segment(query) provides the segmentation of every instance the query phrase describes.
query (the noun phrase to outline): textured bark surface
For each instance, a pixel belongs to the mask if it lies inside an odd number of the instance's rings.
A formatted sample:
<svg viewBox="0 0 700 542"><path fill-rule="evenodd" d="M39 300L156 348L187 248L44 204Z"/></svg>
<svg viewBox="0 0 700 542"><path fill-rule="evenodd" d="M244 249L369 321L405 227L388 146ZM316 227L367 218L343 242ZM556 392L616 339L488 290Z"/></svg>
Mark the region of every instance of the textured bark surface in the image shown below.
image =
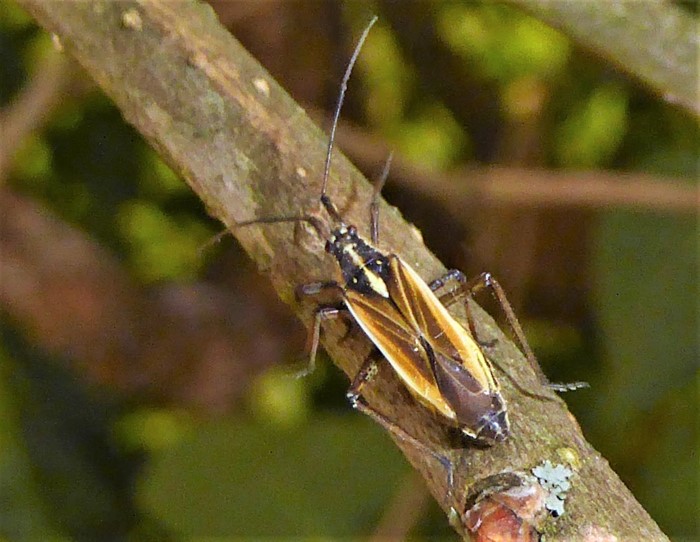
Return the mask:
<svg viewBox="0 0 700 542"><path fill-rule="evenodd" d="M120 108L124 115L187 181L212 214L226 224L262 216L296 215L316 207L327 138L273 80L219 24L209 6L188 2L157 1L123 2L53 2L22 0L21 4L35 16L39 23L59 38L66 52L74 56ZM370 403L401 423L406 430L448 454L456 466L459 493L446 499L446 470L429 455L399 443L409 460L424 476L434 496L445 510L460 509L465 490L475 482L500 472L527 471L545 460L566 465L574 471L564 516L545 525L549 540L667 540L609 466L585 440L562 400L541 386L522 356L482 311L475 311L481 340L497 339L489 354L495 364L510 410L512 437L502 444L486 449L456 448L451 450L443 427L411 399L389 370L382 371L368 398ZM314 233L303 227L273 225L240 229L234 233L261 270L268 274L279 294L308 325L312 306L293 304L293 289L298 284L334 276L334 266ZM397 211L381 203L381 248L398 253L427 280L439 276L445 269L423 245L419 233L402 219ZM371 187L339 153L335 155L329 193L349 223L366 224ZM336 363L351 376L369 351L369 343L356 333L340 343L346 327L341 323L327 325L323 343ZM525 389L541 396L523 393Z"/></svg>

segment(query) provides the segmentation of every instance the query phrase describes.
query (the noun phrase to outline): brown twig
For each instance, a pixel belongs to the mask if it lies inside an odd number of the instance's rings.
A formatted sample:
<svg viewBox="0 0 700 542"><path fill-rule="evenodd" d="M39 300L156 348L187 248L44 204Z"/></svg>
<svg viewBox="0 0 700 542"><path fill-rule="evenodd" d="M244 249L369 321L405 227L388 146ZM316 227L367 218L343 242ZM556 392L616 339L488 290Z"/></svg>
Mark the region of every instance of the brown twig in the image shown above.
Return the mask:
<svg viewBox="0 0 700 542"><path fill-rule="evenodd" d="M410 471L399 483L383 513L371 537L369 542L384 542L388 540L406 540L415 526L425 514L430 503L430 496L427 492L424 484L414 471Z"/></svg>
<svg viewBox="0 0 700 542"><path fill-rule="evenodd" d="M24 0L20 1L47 30L57 33L66 47L120 107L125 117L137 127L197 192L214 216L229 224L255 217L297 214L315 203L327 139L305 114L220 25L209 8L201 4L163 0L116 2L67 3ZM482 340L494 340L492 360L506 374L500 378L510 407L513 435L508 441L488 449L462 448L445 451L454 462L459 487L502 471L527 471L544 460L567 457L576 470L565 516L549 528L551 541L582 539L591 533L621 539L667 540L600 455L585 440L563 402L541 387L528 365L482 311L475 316ZM330 276L333 269L314 234L305 229L271 225L236 230L236 236L260 268L265 269L282 299L292 302L295 285ZM382 371L368 401L388 416L400 420L404 429L437 449L449 447L443 427L413 401L389 371ZM427 279L440 275L444 268L422 244L419 235L383 202L381 206L383 245L398 253ZM349 222L365 224L372 189L343 157L337 154L328 192ZM432 456L403 443L397 443L427 481L431 491L445 509L461 512L463 492L446 493L446 470ZM335 362L348 374L354 374L370 346L362 338L339 341L345 330L340 324L328 326L323 343ZM297 305L294 310L308 323L310 314ZM537 391L538 397L522 393L523 389Z"/></svg>
<svg viewBox="0 0 700 542"><path fill-rule="evenodd" d="M504 205L522 208L553 209L584 209L597 210L626 208L631 210L660 213L694 214L700 211L700 190L689 180L632 172L618 172L602 170L584 171L558 171L517 167L476 167L443 173L426 171L396 156L392 164L391 179L427 198L436 199L455 217L468 217L464 209L477 205ZM383 162L390 151L389 147L380 137L373 137L357 126L341 121L337 136L339 147L361 167L370 170ZM314 118L321 119L321 114L315 111Z"/></svg>
<svg viewBox="0 0 700 542"><path fill-rule="evenodd" d="M70 67L64 56L53 50L43 58L29 82L18 96L6 107L0 113L0 131L3 143L0 147L0 183L5 177L16 153L26 136L36 130L47 117L46 113L52 110L70 81Z"/></svg>

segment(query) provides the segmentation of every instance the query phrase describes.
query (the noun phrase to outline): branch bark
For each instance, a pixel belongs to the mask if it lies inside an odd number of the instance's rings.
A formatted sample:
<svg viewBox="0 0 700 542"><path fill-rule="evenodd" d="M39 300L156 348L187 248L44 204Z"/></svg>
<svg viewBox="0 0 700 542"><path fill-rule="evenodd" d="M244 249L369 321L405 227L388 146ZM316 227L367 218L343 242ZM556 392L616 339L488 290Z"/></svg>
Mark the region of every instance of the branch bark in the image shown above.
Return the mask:
<svg viewBox="0 0 700 542"><path fill-rule="evenodd" d="M207 5L166 0L69 2L19 1L48 30L58 35L66 51L77 59L121 109L124 116L150 141L200 196L212 214L226 224L263 216L295 215L316 205L327 139L305 114L219 23ZM563 401L541 386L523 358L483 311L476 311L481 339L496 342L489 356L500 369L500 380L511 411L512 439L488 449L460 448L449 450L444 428L423 409L417 406L390 371L382 371L367 400L434 448L443 448L455 464L458 487L463 489L447 499L445 468L419 450L397 443L426 480L433 495L445 510L455 509L462 517L464 493L478 481L500 472L528 471L545 460L566 464L575 471L564 517L545 526L551 540L605 539L666 540L663 534L600 455L586 442ZM335 265L326 256L318 239L309 230L281 225L237 229L235 235L257 265L269 275L281 298L309 325L311 308L293 304L293 289L298 284L331 276ZM418 232L402 220L398 212L381 202L381 246L399 254L428 280L445 271L439 261L423 246ZM334 159L329 193L350 223L366 224L372 188L340 153ZM352 376L371 346L357 335L342 341L344 325L328 325L323 344L340 368ZM523 389L536 391L542 398L522 393Z"/></svg>

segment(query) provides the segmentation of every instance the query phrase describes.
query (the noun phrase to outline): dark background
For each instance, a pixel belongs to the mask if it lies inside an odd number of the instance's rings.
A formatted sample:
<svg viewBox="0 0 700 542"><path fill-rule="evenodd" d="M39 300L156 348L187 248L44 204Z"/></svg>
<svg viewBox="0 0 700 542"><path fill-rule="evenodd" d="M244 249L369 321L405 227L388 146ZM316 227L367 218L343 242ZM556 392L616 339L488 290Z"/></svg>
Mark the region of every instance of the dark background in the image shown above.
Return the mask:
<svg viewBox="0 0 700 542"><path fill-rule="evenodd" d="M60 534L77 539L176 539L195 536L452 536L446 521L386 435L344 402L346 379L328 362L303 381L290 378L289 371L303 359L305 332L230 238L210 246L206 242L220 230L185 184L169 170L79 68L57 54L51 40L13 3L0 2L0 114L5 122L0 159L0 419L0 534L12 539ZM488 269L503 283L546 373L555 381L587 380L592 387L565 397L587 436L666 532L677 540L695 540L698 496L698 415L697 123L686 111L662 101L622 72L516 8L492 3L337 3L331 2L213 2L220 19L305 109L326 123L354 40L373 12L380 16L357 62L339 129L339 144L369 176L376 176L387 153L394 149L397 163L384 195L422 231L427 243L447 265L473 275ZM552 183L548 198L525 198L507 190L513 179ZM600 188L595 199L584 200L566 187L583 179ZM455 189L474 195L463 208L450 199Z"/></svg>

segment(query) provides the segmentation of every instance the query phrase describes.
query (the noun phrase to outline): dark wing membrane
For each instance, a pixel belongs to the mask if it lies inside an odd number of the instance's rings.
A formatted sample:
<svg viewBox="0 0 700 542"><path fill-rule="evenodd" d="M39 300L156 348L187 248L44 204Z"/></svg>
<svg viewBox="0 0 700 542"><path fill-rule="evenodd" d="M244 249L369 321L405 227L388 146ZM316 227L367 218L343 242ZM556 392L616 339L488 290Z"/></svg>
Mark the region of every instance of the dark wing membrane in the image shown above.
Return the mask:
<svg viewBox="0 0 700 542"><path fill-rule="evenodd" d="M471 394L482 392L488 394L497 393L498 386L480 348L470 333L453 318L418 274L397 256L393 255L390 262L393 280L387 281L390 296L397 306L399 311L404 318L429 345L435 354L435 360L447 371L458 375L466 371L472 377L459 379Z"/></svg>
<svg viewBox="0 0 700 542"><path fill-rule="evenodd" d="M504 404L499 393L486 390L475 380L473 375L467 369L442 355L441 353L428 351L432 362L433 371L438 388L455 413L456 418L464 428L475 437L480 431L485 419L489 419L491 415L504 409Z"/></svg>
<svg viewBox="0 0 700 542"><path fill-rule="evenodd" d="M349 289L345 295L345 303L355 319L366 334L379 349L414 396L422 403L450 420L456 420L455 412L444 398L435 379L434 372L426 351L421 342L421 338L397 310L389 300L365 296Z"/></svg>

